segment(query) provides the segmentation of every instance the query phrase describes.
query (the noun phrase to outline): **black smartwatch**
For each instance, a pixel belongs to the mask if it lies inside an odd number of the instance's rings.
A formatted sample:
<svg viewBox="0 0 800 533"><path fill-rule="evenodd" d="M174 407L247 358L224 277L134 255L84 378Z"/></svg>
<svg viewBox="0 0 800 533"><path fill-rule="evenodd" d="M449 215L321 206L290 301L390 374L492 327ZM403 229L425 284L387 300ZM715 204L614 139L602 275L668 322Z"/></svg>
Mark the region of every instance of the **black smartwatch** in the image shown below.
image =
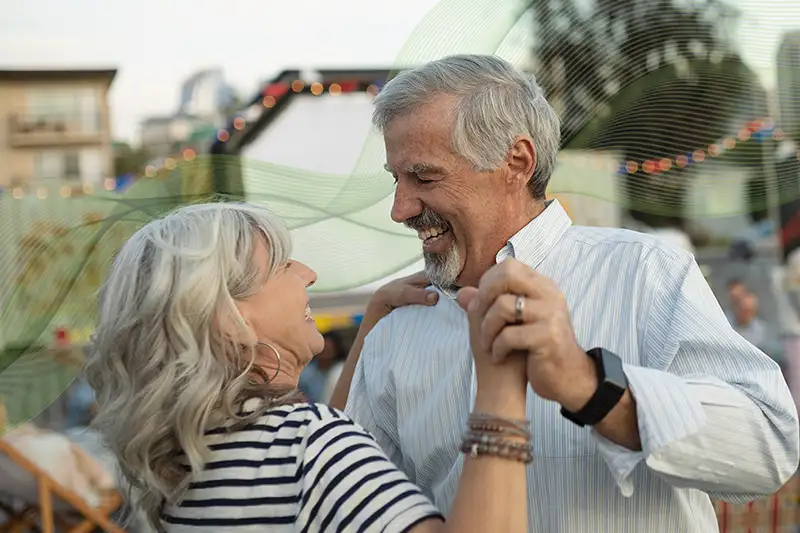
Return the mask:
<svg viewBox="0 0 800 533"><path fill-rule="evenodd" d="M577 412L571 412L561 407L561 415L581 427L588 425L592 426L600 422L619 402L623 396L628 386L628 382L623 370L622 360L615 354L602 348L595 348L586 352L588 356L592 358L596 366L599 385L596 391L585 406Z"/></svg>

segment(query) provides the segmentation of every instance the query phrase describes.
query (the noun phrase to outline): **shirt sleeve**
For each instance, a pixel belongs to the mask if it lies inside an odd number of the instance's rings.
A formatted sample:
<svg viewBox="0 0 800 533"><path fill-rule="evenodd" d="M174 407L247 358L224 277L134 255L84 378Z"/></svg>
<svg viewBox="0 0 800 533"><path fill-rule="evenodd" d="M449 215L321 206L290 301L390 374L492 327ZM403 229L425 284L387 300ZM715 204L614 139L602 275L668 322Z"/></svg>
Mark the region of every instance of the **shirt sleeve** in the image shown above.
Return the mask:
<svg viewBox="0 0 800 533"><path fill-rule="evenodd" d="M779 366L733 330L692 256L685 254L682 265L672 265L663 257L658 258L659 263L669 265L650 283L656 283L656 294L646 317L642 366L625 365L624 369L636 407L642 451L634 452L609 441L593 431L600 453L611 470L623 495L630 496L634 490L631 473L641 462L675 486L699 489L718 499L734 502L751 501L775 492L796 472L800 453L797 410ZM670 281L669 269L678 274Z"/></svg>
<svg viewBox="0 0 800 533"><path fill-rule="evenodd" d="M421 492L387 457L375 441L364 429L336 410L320 405L320 419L311 422L308 430L303 464L299 467L303 487L297 523L303 525L302 532L326 532L404 533L410 531L412 527L428 519L444 519L438 511Z"/></svg>
<svg viewBox="0 0 800 533"><path fill-rule="evenodd" d="M355 370L345 410L347 415L372 435L392 462L399 467L403 466L402 454L398 443L396 397L394 384L389 363L392 354L388 337L390 316L378 323L365 339L360 357Z"/></svg>

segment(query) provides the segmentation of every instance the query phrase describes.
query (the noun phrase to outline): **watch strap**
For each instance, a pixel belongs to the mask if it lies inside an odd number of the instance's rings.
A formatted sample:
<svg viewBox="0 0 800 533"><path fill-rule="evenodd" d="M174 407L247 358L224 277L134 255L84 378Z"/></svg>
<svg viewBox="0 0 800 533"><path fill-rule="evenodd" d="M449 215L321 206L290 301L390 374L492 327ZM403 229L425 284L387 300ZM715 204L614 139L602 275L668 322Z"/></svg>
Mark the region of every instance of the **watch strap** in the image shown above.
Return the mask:
<svg viewBox="0 0 800 533"><path fill-rule="evenodd" d="M627 388L627 381L622 370L622 361L617 355L601 348L595 348L586 352L595 362L598 380L598 388L583 408L577 412L571 412L562 407L561 412L562 416L581 427L595 425L604 419L613 408L619 403Z"/></svg>

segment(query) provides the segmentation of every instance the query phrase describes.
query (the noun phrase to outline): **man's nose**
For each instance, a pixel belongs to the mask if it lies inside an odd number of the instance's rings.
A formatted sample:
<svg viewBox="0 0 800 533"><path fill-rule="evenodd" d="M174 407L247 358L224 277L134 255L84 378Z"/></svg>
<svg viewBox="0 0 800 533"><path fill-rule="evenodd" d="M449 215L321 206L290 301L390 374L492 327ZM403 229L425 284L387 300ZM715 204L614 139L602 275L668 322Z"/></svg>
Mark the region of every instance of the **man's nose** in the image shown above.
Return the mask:
<svg viewBox="0 0 800 533"><path fill-rule="evenodd" d="M391 214L391 219L399 224L422 213L422 203L404 183L401 179L396 186Z"/></svg>

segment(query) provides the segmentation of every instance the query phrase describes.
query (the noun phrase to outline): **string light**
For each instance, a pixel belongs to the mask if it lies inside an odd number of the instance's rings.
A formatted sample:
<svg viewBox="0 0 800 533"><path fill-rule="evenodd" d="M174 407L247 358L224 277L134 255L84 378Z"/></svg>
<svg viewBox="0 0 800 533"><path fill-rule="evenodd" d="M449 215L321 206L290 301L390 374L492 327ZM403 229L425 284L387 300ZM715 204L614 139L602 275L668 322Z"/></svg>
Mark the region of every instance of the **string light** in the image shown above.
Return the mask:
<svg viewBox="0 0 800 533"><path fill-rule="evenodd" d="M166 158L164 164L164 168L167 170L172 170L176 168L177 162L172 158Z"/></svg>
<svg viewBox="0 0 800 533"><path fill-rule="evenodd" d="M72 194L72 187L65 185L63 185L60 189L60 196L66 198L71 196Z"/></svg>
<svg viewBox="0 0 800 533"><path fill-rule="evenodd" d="M44 187L39 187L37 191L37 198L41 200L46 199L48 195L48 190Z"/></svg>
<svg viewBox="0 0 800 533"><path fill-rule="evenodd" d="M660 160L659 166L660 170L665 171L669 170L670 169L672 165L672 161L668 158L664 158Z"/></svg>
<svg viewBox="0 0 800 533"><path fill-rule="evenodd" d="M116 189L116 180L112 178L108 178L104 180L104 187L107 191L111 191L115 189Z"/></svg>
<svg viewBox="0 0 800 533"><path fill-rule="evenodd" d="M263 99L263 106L266 108L271 108L276 104L276 100L275 97L271 96L265 96Z"/></svg>
<svg viewBox="0 0 800 533"><path fill-rule="evenodd" d="M149 178L151 178L155 177L157 171L155 167L151 165L147 165L145 169L145 176Z"/></svg>
<svg viewBox="0 0 800 533"><path fill-rule="evenodd" d="M311 88L310 90L312 94L316 96L320 95L323 91L324 89L322 84L318 82L314 82L316 83L312 83Z"/></svg>
<svg viewBox="0 0 800 533"><path fill-rule="evenodd" d="M183 152L183 157L185 161L194 161L196 157L196 153L193 149L189 148L186 148Z"/></svg>
<svg viewBox="0 0 800 533"><path fill-rule="evenodd" d="M655 170L655 164L650 160L646 161L642 164L642 170L646 173L650 174L651 173Z"/></svg>
<svg viewBox="0 0 800 533"><path fill-rule="evenodd" d="M723 147L727 150L732 150L736 145L736 140L731 137L727 137L723 142Z"/></svg>
<svg viewBox="0 0 800 533"><path fill-rule="evenodd" d="M721 148L716 144L711 144L708 149L708 153L710 156L715 157L721 153Z"/></svg>
<svg viewBox="0 0 800 533"><path fill-rule="evenodd" d="M12 190L12 196L16 199L22 199L24 195L24 194L23 190L19 187L17 187Z"/></svg>
<svg viewBox="0 0 800 533"><path fill-rule="evenodd" d="M695 162L703 162L705 159L705 152L699 149L694 151L692 157Z"/></svg>
<svg viewBox="0 0 800 533"><path fill-rule="evenodd" d="M241 130L245 127L246 123L244 118L240 117L234 118L233 125L236 130Z"/></svg>
<svg viewBox="0 0 800 533"><path fill-rule="evenodd" d="M84 183L82 186L83 193L88 195L92 193L94 189L92 185L89 183Z"/></svg>
<svg viewBox="0 0 800 533"><path fill-rule="evenodd" d="M676 164L679 168L683 168L687 166L689 162L689 161L688 157L684 155L681 155L676 158Z"/></svg>
<svg viewBox="0 0 800 533"><path fill-rule="evenodd" d="M379 88L374 84L370 84L367 88L366 92L372 96L376 96L379 92Z"/></svg>
<svg viewBox="0 0 800 533"><path fill-rule="evenodd" d="M638 168L638 164L634 161L628 161L626 164L626 168L627 172L632 174L637 172Z"/></svg>
<svg viewBox="0 0 800 533"><path fill-rule="evenodd" d="M220 142L227 142L230 138L230 133L226 130L223 129L218 132L217 137Z"/></svg>
<svg viewBox="0 0 800 533"><path fill-rule="evenodd" d="M751 132L749 128L741 128L738 136L739 140L744 142L750 139L751 137Z"/></svg>
<svg viewBox="0 0 800 533"><path fill-rule="evenodd" d="M297 93L301 92L304 88L305 87L305 83L300 80L296 80L292 82L291 87L294 92Z"/></svg>
<svg viewBox="0 0 800 533"><path fill-rule="evenodd" d="M329 87L329 93L332 95L338 95L342 92L342 88L339 84L335 83L332 83Z"/></svg>

